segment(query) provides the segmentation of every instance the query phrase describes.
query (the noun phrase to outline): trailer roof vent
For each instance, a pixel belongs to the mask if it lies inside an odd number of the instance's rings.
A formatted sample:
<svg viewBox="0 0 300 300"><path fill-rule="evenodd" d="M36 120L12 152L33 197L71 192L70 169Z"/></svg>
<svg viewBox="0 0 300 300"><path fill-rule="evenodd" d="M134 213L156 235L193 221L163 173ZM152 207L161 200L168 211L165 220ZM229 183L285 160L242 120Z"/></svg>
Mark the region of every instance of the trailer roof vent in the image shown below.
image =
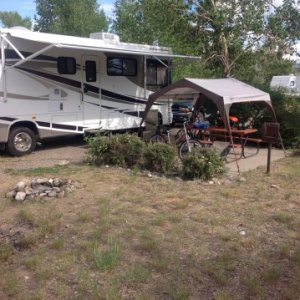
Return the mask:
<svg viewBox="0 0 300 300"><path fill-rule="evenodd" d="M92 39L98 39L107 41L115 43L119 43L120 41L120 39L118 35L110 33L104 32L94 32L96 33L91 33L89 37Z"/></svg>

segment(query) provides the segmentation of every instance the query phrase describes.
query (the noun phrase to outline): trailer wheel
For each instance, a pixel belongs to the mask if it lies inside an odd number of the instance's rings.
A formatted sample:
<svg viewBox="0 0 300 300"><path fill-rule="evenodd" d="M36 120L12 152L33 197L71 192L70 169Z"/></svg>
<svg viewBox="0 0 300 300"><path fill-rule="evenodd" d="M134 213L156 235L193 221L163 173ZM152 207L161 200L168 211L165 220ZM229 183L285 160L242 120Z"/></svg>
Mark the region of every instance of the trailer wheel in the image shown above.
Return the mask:
<svg viewBox="0 0 300 300"><path fill-rule="evenodd" d="M31 153L35 149L37 141L36 136L32 130L26 127L17 127L13 129L10 132L7 144L7 150L10 155L15 156L20 156Z"/></svg>

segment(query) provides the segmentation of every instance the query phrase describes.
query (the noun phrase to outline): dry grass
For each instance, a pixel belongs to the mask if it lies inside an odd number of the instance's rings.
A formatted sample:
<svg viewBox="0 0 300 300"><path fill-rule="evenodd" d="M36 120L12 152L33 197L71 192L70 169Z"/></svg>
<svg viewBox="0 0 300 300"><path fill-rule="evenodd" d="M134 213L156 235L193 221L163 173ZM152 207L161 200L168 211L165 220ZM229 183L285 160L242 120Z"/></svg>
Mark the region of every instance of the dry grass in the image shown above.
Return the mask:
<svg viewBox="0 0 300 300"><path fill-rule="evenodd" d="M300 181L300 157L291 157L273 164L271 176L259 169L245 174L246 182L235 181L231 184L221 185L204 185L198 182L183 182L162 177L150 177L135 170L131 173L126 170L114 168L96 168L84 166L37 170L43 176L60 176L80 180L82 188L62 199L19 205L7 202L4 197L0 198L0 299L219 299L297 299L300 294L300 190L298 186ZM15 172L8 175L12 186L19 178L35 176L34 169L22 174ZM1 195L8 191L1 188Z"/></svg>

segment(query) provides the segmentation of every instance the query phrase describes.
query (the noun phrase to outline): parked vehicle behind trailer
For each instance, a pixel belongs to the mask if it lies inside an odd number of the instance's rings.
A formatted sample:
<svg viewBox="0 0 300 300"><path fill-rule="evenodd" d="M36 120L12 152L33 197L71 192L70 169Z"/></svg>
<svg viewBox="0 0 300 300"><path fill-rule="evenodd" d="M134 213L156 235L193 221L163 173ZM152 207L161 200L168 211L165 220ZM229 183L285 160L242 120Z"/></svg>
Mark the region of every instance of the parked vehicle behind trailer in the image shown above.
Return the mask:
<svg viewBox="0 0 300 300"><path fill-rule="evenodd" d="M183 101L181 100L173 103L172 108L172 113L173 117L172 121L172 125L181 124L189 120L191 116L192 112L193 105L192 104L192 100Z"/></svg>

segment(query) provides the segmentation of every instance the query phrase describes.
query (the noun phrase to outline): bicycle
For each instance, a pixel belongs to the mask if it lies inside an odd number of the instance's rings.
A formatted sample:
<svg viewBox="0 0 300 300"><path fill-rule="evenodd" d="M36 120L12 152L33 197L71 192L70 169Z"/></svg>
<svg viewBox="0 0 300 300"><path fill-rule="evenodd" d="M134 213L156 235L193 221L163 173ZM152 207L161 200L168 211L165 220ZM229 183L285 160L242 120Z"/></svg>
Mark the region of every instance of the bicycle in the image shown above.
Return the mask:
<svg viewBox="0 0 300 300"><path fill-rule="evenodd" d="M152 143L156 143L160 142L161 143L165 143L170 144L171 142L170 135L170 131L168 127L164 126L157 126L156 133L152 136L150 137L149 142Z"/></svg>
<svg viewBox="0 0 300 300"><path fill-rule="evenodd" d="M198 149L202 148L202 146L200 142L196 139L192 138L189 131L190 129L189 122L184 122L183 124L183 128L177 132L176 136L175 137L175 143L177 146L180 159L183 159L187 154L193 152L191 151L196 151L193 149Z"/></svg>

